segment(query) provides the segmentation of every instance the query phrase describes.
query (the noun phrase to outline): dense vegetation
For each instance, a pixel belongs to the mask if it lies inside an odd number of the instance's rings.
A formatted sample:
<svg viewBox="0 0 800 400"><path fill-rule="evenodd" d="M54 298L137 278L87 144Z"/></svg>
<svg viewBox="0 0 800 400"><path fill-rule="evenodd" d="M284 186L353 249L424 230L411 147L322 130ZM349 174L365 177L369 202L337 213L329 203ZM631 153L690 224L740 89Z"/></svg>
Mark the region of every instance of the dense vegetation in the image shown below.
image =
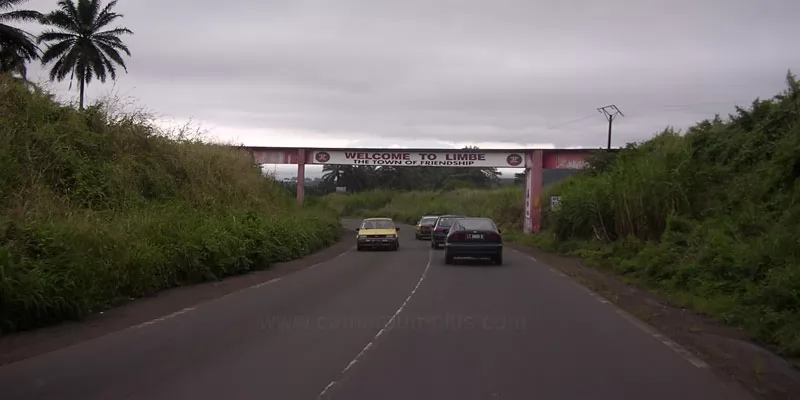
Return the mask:
<svg viewBox="0 0 800 400"><path fill-rule="evenodd" d="M79 317L125 300L150 294L162 289L241 273L305 255L338 240L341 228L335 213L300 208L279 184L263 176L247 155L227 146L210 145L184 137L171 137L154 126L145 116L108 113L101 104L82 111L55 103L48 94L0 74L0 272L0 331L7 332Z"/></svg>
<svg viewBox="0 0 800 400"><path fill-rule="evenodd" d="M725 119L718 117L698 123L682 135L668 129L647 142L632 144L618 154L598 154L588 170L549 189L549 193L561 195L561 206L556 212L545 212L544 233L518 238L544 247L580 255L589 263L668 296L675 303L687 306L748 330L755 337L778 348L783 354L800 355L800 166L800 83L789 73L786 90L770 100L758 100ZM330 197L326 202L343 214L386 213L408 222L425 213L458 212L490 216L509 226L521 227L522 193L513 189L475 191L394 193L380 192Z"/></svg>
<svg viewBox="0 0 800 400"><path fill-rule="evenodd" d="M378 190L362 192L354 195L336 194L328 195L324 200L324 204L333 209L339 214L345 216L365 216L369 217L388 216L399 222L415 224L422 215L434 215L446 213L487 216L491 217L507 230L520 230L522 221L524 192L521 186L514 185L492 190L486 189L468 189L411 191L401 192L389 190Z"/></svg>

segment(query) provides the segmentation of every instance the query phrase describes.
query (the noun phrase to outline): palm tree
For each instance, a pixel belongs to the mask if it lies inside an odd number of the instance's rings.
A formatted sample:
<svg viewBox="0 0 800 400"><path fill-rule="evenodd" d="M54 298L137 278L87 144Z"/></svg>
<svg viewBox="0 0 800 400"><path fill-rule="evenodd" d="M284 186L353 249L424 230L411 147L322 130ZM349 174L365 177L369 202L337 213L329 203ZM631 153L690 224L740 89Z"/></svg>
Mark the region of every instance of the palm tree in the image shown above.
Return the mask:
<svg viewBox="0 0 800 400"><path fill-rule="evenodd" d="M41 62L45 65L55 60L49 74L50 80L62 81L70 74L70 88L73 78L79 79L80 90L79 107L83 110L86 85L95 77L104 83L108 74L116 81L116 69L115 64L121 66L127 73L127 68L119 51L131 56L129 49L118 36L134 33L126 28L103 29L113 21L124 16L112 11L118 1L112 0L103 9L100 0L59 0L57 9L44 16L43 23L60 29L44 31L39 37L39 43L48 42L48 48L44 51Z"/></svg>
<svg viewBox="0 0 800 400"><path fill-rule="evenodd" d="M44 16L40 13L32 10L13 10L11 9L29 0L0 0L0 72L7 73L16 73L26 80L27 71L26 63L39 58L39 50L35 43L35 37L32 35L18 28L5 24L6 21L24 22L39 21Z"/></svg>
<svg viewBox="0 0 800 400"><path fill-rule="evenodd" d="M323 174L322 179L326 182L336 185L338 185L344 172L344 168L340 165L327 164L323 166Z"/></svg>

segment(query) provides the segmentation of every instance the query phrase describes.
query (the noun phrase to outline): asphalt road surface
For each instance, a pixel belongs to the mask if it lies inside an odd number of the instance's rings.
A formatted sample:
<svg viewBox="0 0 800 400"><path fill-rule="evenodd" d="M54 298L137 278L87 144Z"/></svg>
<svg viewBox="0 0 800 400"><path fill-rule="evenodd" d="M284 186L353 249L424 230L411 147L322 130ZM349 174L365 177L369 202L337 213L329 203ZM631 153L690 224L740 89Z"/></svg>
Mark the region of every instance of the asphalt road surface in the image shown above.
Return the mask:
<svg viewBox="0 0 800 400"><path fill-rule="evenodd" d="M741 389L718 378L704 365L577 284L520 253L506 248L504 266L474 263L450 266L443 263L443 252L413 238L412 227L402 226L400 251L349 252L311 268L201 304L184 312L22 361L0 366L0 396L10 400L39 399L79 400L164 399L337 399L360 400L395 399L564 399L731 400L748 398Z"/></svg>

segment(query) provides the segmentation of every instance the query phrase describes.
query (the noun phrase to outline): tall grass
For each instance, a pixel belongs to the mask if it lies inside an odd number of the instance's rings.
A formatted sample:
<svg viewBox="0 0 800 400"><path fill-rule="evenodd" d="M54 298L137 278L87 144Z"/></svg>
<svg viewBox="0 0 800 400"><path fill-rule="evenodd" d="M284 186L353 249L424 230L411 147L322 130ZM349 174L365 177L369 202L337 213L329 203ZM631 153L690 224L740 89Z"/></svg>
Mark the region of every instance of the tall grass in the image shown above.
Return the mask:
<svg viewBox="0 0 800 400"><path fill-rule="evenodd" d="M80 111L55 103L47 93L29 90L5 77L0 77L0 272L0 331L5 332L32 328L82 316L132 298L148 295L165 288L221 278L302 256L338 240L340 225L334 212L317 209L300 209L277 183L262 176L247 155L228 146L212 145L184 135L170 135L156 127L144 113L110 113L102 104Z"/></svg>
<svg viewBox="0 0 800 400"><path fill-rule="evenodd" d="M667 130L642 146L641 152L624 152L616 158L612 168L589 179L578 177L579 184L562 184L550 191L558 190L562 205L561 211L552 215L551 222L560 240L576 236L586 238L600 235L606 239L613 240L631 235L647 239L657 239L666 227L666 216L678 213L683 215L691 210L692 189L697 183L696 166L691 159L691 149L682 137L671 131Z"/></svg>
<svg viewBox="0 0 800 400"><path fill-rule="evenodd" d="M677 304L689 307L749 331L755 339L775 346L782 354L800 356L800 83L788 73L786 90L770 100L755 100L750 108L737 108L735 114L724 120L718 117L701 122L682 135L668 129L648 141L630 145L616 155L606 154L594 159L589 170L549 188L544 195L560 194L561 206L555 211L544 208L544 232L517 238L523 242L582 256L588 264L619 274L630 281L659 292ZM460 213L489 216L511 227L521 227L521 189L505 189L498 191L413 192L392 194L392 200L372 206L370 213L390 215L410 223L425 213ZM336 201L362 206L356 195Z"/></svg>

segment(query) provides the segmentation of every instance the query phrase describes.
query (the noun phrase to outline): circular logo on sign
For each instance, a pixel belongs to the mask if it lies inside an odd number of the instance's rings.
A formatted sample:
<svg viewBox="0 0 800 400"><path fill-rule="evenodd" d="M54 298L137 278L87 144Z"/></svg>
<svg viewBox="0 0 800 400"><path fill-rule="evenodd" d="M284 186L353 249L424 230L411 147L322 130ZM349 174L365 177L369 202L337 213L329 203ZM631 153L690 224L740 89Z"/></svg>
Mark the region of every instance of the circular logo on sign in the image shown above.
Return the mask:
<svg viewBox="0 0 800 400"><path fill-rule="evenodd" d="M315 156L315 160L320 163L324 163L329 161L330 159L330 154L326 152L322 151L324 152L317 152Z"/></svg>
<svg viewBox="0 0 800 400"><path fill-rule="evenodd" d="M512 166L517 166L523 163L523 157L518 154L512 154L507 157L507 163Z"/></svg>

